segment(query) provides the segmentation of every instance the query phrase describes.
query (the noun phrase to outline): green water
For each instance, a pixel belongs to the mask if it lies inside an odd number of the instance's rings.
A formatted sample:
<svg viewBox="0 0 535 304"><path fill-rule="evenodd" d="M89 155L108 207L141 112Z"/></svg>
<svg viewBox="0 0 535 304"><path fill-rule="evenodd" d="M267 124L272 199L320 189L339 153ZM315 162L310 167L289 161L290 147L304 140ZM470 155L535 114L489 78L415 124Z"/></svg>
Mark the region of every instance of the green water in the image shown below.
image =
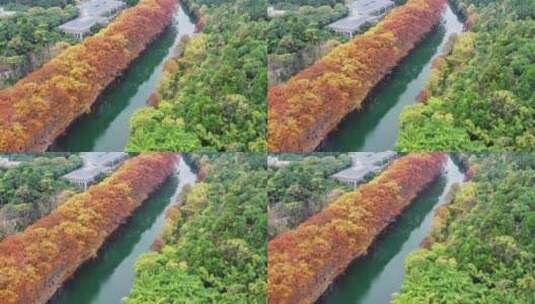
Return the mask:
<svg viewBox="0 0 535 304"><path fill-rule="evenodd" d="M331 288L318 302L322 304L389 304L392 294L400 290L404 274L404 261L409 253L419 248L422 242L431 230L434 210L446 202L447 195L453 185L457 183L463 183L464 175L452 161L448 160L445 173L424 192L416 200L379 238L370 250L367 256L357 259L348 269L344 275L337 279Z"/></svg>
<svg viewBox="0 0 535 304"><path fill-rule="evenodd" d="M101 250L97 258L84 264L77 272L56 294L49 304L119 304L122 298L127 296L132 286L134 274L133 268L136 261L141 255L150 251L150 247L161 232L165 221L165 212L176 199L183 187L187 184L194 185L196 176L185 162L181 161L176 175L171 177L154 193L150 197L120 229L116 235Z"/></svg>
<svg viewBox="0 0 535 304"><path fill-rule="evenodd" d="M49 149L53 151L66 151L71 152L88 151L111 152L125 150L129 128L128 123L131 116L139 109L145 106L149 97L156 89L165 61L171 56L175 47L184 35L190 35L194 33L195 25L185 13L181 7L176 12L174 23L151 44L147 48L140 57L136 59L120 79L105 90L90 113L81 117L72 124L64 135L57 139L55 143Z"/></svg>
<svg viewBox="0 0 535 304"><path fill-rule="evenodd" d="M335 131L328 136L318 149L324 151L349 152L355 151L376 152L392 150L397 140L399 128L399 117L403 108L416 102L416 97L425 86L426 82L430 75L432 61L443 52L447 42L451 35L461 33L463 29L463 24L448 6L443 16L442 24L419 45L402 62L385 81L370 94L363 109L359 112L352 112L345 118Z"/></svg>

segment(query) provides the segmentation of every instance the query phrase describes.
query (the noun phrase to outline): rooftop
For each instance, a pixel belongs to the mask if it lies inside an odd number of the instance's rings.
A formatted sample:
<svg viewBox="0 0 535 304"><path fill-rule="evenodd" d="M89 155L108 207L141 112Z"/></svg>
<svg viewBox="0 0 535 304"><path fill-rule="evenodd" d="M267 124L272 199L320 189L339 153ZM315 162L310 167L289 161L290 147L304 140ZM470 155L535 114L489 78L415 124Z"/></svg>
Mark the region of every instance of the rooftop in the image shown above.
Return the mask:
<svg viewBox="0 0 535 304"><path fill-rule="evenodd" d="M86 167L70 172L62 177L68 180L85 180L90 181L95 179L99 174L104 173L99 168L93 167Z"/></svg>
<svg viewBox="0 0 535 304"><path fill-rule="evenodd" d="M125 6L125 2L114 0L92 0L85 2L81 3L79 6L80 13L82 17L89 16L103 16L109 13L117 10Z"/></svg>
<svg viewBox="0 0 535 304"><path fill-rule="evenodd" d="M78 18L67 22L59 26L59 29L65 32L73 34L85 34L89 32L91 27L97 24L106 24L114 13L115 13L126 6L125 2L114 0L90 0L80 3L78 6L80 13ZM78 38L84 38L82 36Z"/></svg>
<svg viewBox="0 0 535 304"><path fill-rule="evenodd" d="M63 178L75 183L81 184L85 187L90 183L94 182L100 175L107 174L112 171L117 164L128 156L128 153L118 152L111 152L107 153L103 152L86 152L79 154L83 161L83 167L82 167L63 176Z"/></svg>
<svg viewBox="0 0 535 304"><path fill-rule="evenodd" d="M352 153L350 154L352 163L351 167L338 172L332 175L331 178L341 181L350 181L356 183L360 182L362 180L371 173L375 172L382 168L386 163L386 161L396 156L396 153L387 151L388 152L370 153L366 152Z"/></svg>
<svg viewBox="0 0 535 304"><path fill-rule="evenodd" d="M390 0L356 0L351 5L351 10L360 14L365 15L372 15L376 13L386 9L394 6L396 4Z"/></svg>
<svg viewBox="0 0 535 304"><path fill-rule="evenodd" d="M350 16L339 20L328 25L328 27L334 30L339 31L348 31L353 32L359 30L361 26L365 24L371 19L369 16L358 15L356 16Z"/></svg>
<svg viewBox="0 0 535 304"><path fill-rule="evenodd" d="M20 164L22 162L16 161L12 161L7 158L0 156L0 168L8 168L16 166Z"/></svg>
<svg viewBox="0 0 535 304"><path fill-rule="evenodd" d="M16 14L16 12L12 11L6 11L4 8L0 7L0 18L12 16Z"/></svg>
<svg viewBox="0 0 535 304"><path fill-rule="evenodd" d="M123 152L87 152L79 154L84 162L84 166L96 166L94 167L111 166L116 162L126 157L128 155Z"/></svg>
<svg viewBox="0 0 535 304"><path fill-rule="evenodd" d="M59 27L61 30L69 32L82 32L89 31L92 26L98 23L105 22L106 18L95 16L86 16L88 17L83 17L75 19L63 24Z"/></svg>

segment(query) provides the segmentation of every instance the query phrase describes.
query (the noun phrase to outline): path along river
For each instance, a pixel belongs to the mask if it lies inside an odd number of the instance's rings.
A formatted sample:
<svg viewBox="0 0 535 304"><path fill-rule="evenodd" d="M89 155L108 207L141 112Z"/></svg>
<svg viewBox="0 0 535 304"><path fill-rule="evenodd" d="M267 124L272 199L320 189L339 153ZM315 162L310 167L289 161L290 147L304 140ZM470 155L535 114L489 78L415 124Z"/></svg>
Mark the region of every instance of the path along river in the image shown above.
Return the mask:
<svg viewBox="0 0 535 304"><path fill-rule="evenodd" d="M404 59L388 78L370 93L363 109L349 114L342 122L335 131L328 136L318 149L324 151L349 152L355 151L376 152L392 150L397 140L399 129L399 119L401 111L407 106L415 103L418 95L425 86L431 72L432 61L443 53L450 37L463 31L463 24L448 6L444 13L442 23Z"/></svg>
<svg viewBox="0 0 535 304"><path fill-rule="evenodd" d="M49 304L86 304L121 303L121 299L129 294L133 283L135 262L141 255L150 251L150 247L160 234L164 225L166 212L174 203L185 185L194 185L197 176L182 158L176 174L172 176L155 192L145 201L124 226L120 227L118 232L110 239L100 251L97 258L82 265L71 279L65 283L62 289L58 291Z"/></svg>
<svg viewBox="0 0 535 304"><path fill-rule="evenodd" d="M460 184L464 181L464 173L449 159L445 167L445 173L418 197L414 203L379 237L370 250L368 255L358 259L350 266L342 277L338 278L332 287L318 302L322 304L386 304L390 302L392 294L399 291L404 277L404 262L408 254L419 248L422 242L429 234L431 230L434 212L437 208L445 204L453 185Z"/></svg>
<svg viewBox="0 0 535 304"><path fill-rule="evenodd" d="M125 151L129 129L128 123L130 118L136 111L145 106L151 94L156 91L164 64L174 53L174 49L184 36L193 34L196 26L180 6L176 12L173 24L166 29L131 65L128 70L101 95L90 113L79 118L70 126L64 135L57 139L50 149L54 151L67 151L71 152L86 151L110 152Z"/></svg>

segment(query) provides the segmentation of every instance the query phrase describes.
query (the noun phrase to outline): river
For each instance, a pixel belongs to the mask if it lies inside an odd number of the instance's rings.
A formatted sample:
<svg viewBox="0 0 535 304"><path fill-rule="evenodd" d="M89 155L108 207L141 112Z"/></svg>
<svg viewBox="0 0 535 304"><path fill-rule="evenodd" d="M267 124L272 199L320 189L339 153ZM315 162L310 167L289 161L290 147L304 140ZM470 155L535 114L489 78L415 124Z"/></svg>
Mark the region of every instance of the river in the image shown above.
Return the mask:
<svg viewBox="0 0 535 304"><path fill-rule="evenodd" d="M90 113L79 118L67 129L66 133L56 140L50 148L51 151L75 152L84 151L115 152L125 150L129 129L128 123L130 118L136 111L145 106L148 99L152 93L156 91L165 62L174 54L174 49L183 37L194 33L195 25L180 6L176 12L174 22L135 60L124 74L119 79L103 92Z"/></svg>
<svg viewBox="0 0 535 304"><path fill-rule="evenodd" d="M160 234L164 225L166 212L176 200L185 185L193 185L196 180L196 175L182 158L176 174L172 176L138 208L134 214L105 245L100 251L97 258L82 265L71 279L67 281L64 285L49 302L49 304L86 304L121 303L121 299L129 294L134 279L134 264L141 255L150 251L150 247Z"/></svg>
<svg viewBox="0 0 535 304"><path fill-rule="evenodd" d="M418 197L414 203L378 238L366 256L358 259L350 265L345 274L337 279L331 288L323 296L318 303L325 304L386 304L390 302L392 294L399 291L404 277L404 262L408 254L419 248L422 242L430 233L435 210L446 203L448 194L454 184L461 184L464 180L464 173L449 159L445 169L445 173Z"/></svg>
<svg viewBox="0 0 535 304"><path fill-rule="evenodd" d="M435 30L410 53L393 72L389 77L370 93L362 110L350 113L341 123L336 130L329 135L320 146L318 150L325 151L348 152L355 151L376 152L392 150L397 140L399 129L399 119L401 111L407 106L415 103L417 95L424 89L431 72L432 61L444 52L446 44L452 35L461 33L463 29L463 23L448 6L444 13L441 25Z"/></svg>

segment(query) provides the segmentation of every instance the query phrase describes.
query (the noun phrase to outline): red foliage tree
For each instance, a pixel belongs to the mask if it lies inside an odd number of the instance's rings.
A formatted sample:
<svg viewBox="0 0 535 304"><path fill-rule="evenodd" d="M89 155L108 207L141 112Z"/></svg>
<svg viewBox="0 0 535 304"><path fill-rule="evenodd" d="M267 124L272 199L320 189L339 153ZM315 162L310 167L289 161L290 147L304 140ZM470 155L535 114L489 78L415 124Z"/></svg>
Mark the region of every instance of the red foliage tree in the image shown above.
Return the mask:
<svg viewBox="0 0 535 304"><path fill-rule="evenodd" d="M88 111L102 91L121 74L158 34L162 32L172 20L177 0L141 0L138 5L123 12L103 30L94 36L87 38L80 44L70 47L55 58L17 83L12 87L0 92L0 151L36 151L45 150L52 141L65 130L74 119Z"/></svg>
<svg viewBox="0 0 535 304"><path fill-rule="evenodd" d="M269 150L273 152L286 151L310 151L317 147L325 136L334 129L349 112L360 108L368 93L427 35L440 20L446 0L409 0L406 4L393 10L376 26L364 34L358 36L351 41L336 48L326 56L292 78L285 84L272 87L268 92L268 140Z"/></svg>
<svg viewBox="0 0 535 304"><path fill-rule="evenodd" d="M165 181L173 171L178 158L175 154L161 153L143 154L127 161L107 179L83 193L74 196L50 214L42 218L21 233L9 236L0 243L0 304L32 303L46 303L63 282L69 278L83 262L93 257L109 235L119 227L148 196L154 190Z"/></svg>
<svg viewBox="0 0 535 304"><path fill-rule="evenodd" d="M392 164L378 177L369 183L339 198L323 211L308 219L294 230L281 234L268 243L268 300L269 304L314 303L334 280L337 276L341 274L354 259L366 253L368 248L374 240L416 197L430 183L442 172L443 165L446 159L445 154L413 154L403 157Z"/></svg>

